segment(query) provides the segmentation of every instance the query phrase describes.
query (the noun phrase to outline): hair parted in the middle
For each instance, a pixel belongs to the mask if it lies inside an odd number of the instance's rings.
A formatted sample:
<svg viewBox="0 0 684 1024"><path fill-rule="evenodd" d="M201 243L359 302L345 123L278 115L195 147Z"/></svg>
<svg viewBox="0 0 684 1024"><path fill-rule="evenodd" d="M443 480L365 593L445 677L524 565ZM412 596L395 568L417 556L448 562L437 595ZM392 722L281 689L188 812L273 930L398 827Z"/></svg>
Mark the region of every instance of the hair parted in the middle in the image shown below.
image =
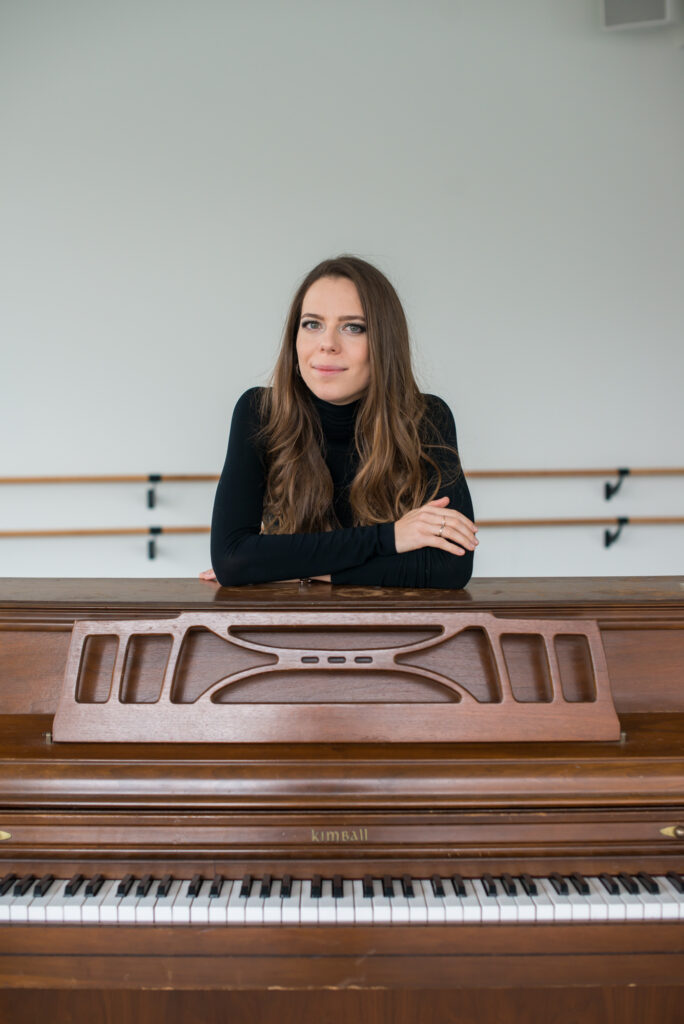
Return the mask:
<svg viewBox="0 0 684 1024"><path fill-rule="evenodd" d="M361 399L355 426L355 442L360 465L350 487L349 499L355 526L398 520L402 515L436 497L441 483L441 471L426 449L440 445L439 432L429 420L427 404L416 383L412 369L408 327L404 311L393 285L377 268L359 257L343 255L321 262L307 274L294 295L286 323L282 344L272 377L272 387L261 391L261 429L258 436L266 453L266 487L262 526L266 533L318 532L340 527L333 510L333 481L323 456L323 438L320 420L309 390L297 370L296 341L305 294L314 282L324 277L344 277L354 282L365 317L370 369L369 387Z"/></svg>

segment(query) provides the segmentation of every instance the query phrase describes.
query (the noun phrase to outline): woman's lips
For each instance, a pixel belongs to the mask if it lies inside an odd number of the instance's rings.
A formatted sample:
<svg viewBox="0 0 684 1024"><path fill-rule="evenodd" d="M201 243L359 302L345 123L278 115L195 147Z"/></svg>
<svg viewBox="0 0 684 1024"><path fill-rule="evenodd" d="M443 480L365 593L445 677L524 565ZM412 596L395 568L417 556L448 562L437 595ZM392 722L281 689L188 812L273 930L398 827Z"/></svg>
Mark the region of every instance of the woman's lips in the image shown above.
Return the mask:
<svg viewBox="0 0 684 1024"><path fill-rule="evenodd" d="M343 372L345 368L327 367L315 366L314 369L318 372L325 375L333 375L337 373Z"/></svg>

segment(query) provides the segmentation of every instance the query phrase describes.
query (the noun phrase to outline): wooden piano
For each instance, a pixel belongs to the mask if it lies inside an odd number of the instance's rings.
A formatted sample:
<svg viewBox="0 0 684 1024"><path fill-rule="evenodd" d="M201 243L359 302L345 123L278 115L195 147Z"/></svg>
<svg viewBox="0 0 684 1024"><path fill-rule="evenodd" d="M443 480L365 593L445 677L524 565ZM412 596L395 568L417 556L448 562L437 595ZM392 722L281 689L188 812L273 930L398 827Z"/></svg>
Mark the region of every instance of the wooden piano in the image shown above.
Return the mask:
<svg viewBox="0 0 684 1024"><path fill-rule="evenodd" d="M684 581L676 578L584 579L475 579L466 592L386 590L312 583L224 589L188 580L0 580L0 1021L162 1021L189 1024L236 1020L410 1022L672 1022L684 1020Z"/></svg>

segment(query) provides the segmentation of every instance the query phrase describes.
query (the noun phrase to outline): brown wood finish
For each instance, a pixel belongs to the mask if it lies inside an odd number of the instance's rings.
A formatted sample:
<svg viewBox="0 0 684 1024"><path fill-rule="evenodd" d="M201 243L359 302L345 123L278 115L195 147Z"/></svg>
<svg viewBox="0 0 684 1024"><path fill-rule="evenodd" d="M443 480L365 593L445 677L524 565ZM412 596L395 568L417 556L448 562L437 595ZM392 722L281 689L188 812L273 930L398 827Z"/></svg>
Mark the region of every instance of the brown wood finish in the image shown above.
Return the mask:
<svg viewBox="0 0 684 1024"><path fill-rule="evenodd" d="M224 589L194 581L0 581L0 831L0 870L119 873L168 870L185 879L193 873L331 875L460 873L650 871L684 869L684 645L684 588L682 579L479 581L466 592L395 591L310 584ZM177 614L236 614L295 616L410 615L413 643L424 644L420 615L494 615L503 633L515 621L597 622L620 722L621 738L612 741L208 743L52 742L50 732L74 622L149 620L162 637ZM528 1021L632 1024L680 1021L684 975L684 927L679 923L616 925L270 928L0 926L0 1019L19 1024L49 1011L54 1019L208 1021L234 1019L348 1021ZM185 692L192 697L221 666L220 642L199 635L185 661ZM124 692L149 698L148 679L169 657L163 642L149 652L135 649ZM538 693L546 686L534 645L514 646L508 653L521 693ZM583 656L571 646L559 656L573 668L577 692L584 692ZM271 638L281 650L300 650L301 631L291 641L270 622ZM100 694L100 675L91 665L82 685ZM110 656L104 648L92 656L102 666ZM470 665L480 658L474 642Z"/></svg>
<svg viewBox="0 0 684 1024"><path fill-rule="evenodd" d="M214 742L399 742L615 740L620 736L598 627L593 620L498 619L487 613L284 612L184 613L172 620L75 621L63 688L52 730L53 741ZM207 679L201 690L185 697L180 677L184 654L199 634L225 648L225 661L218 679ZM200 655L193 650L190 676L199 668Z"/></svg>

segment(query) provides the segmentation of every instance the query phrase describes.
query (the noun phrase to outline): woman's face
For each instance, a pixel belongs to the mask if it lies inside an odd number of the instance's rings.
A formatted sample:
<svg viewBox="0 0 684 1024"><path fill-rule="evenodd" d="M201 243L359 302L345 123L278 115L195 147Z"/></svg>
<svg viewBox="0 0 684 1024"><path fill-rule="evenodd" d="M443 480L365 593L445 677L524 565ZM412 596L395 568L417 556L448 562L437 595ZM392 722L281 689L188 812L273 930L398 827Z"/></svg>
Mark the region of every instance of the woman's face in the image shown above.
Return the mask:
<svg viewBox="0 0 684 1024"><path fill-rule="evenodd" d="M296 340L296 350L301 375L308 388L319 398L336 405L345 405L361 397L367 389L370 377L370 368L365 319L356 287L350 279L341 277L323 277L314 282L305 294Z"/></svg>

